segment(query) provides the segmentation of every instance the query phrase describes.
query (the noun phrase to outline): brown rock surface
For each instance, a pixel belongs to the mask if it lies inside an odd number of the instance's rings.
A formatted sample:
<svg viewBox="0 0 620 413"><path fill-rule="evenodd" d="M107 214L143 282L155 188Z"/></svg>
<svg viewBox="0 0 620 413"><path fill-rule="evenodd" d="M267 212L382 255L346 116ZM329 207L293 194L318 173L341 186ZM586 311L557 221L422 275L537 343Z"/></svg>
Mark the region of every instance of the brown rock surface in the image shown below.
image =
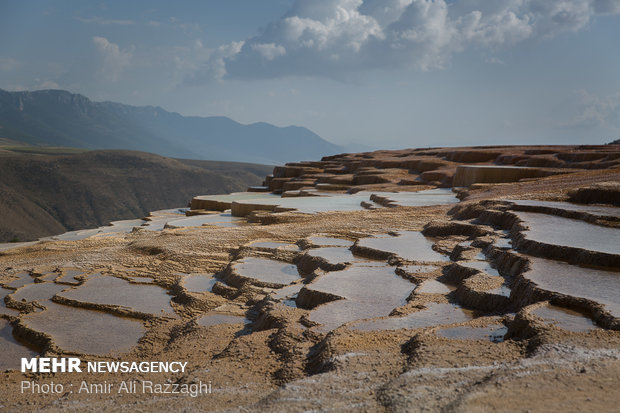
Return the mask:
<svg viewBox="0 0 620 413"><path fill-rule="evenodd" d="M398 207L385 195L374 198L374 209L315 213L248 211L248 220L221 226L193 226L101 234L75 241L47 241L0 251L0 291L7 310L0 312L17 334L46 356L76 356L86 360L153 360L189 362L185 373L139 373L25 374L6 370L0 383L1 404L10 411L113 410L142 411L296 411L319 410L356 411L610 411L617 409L617 384L620 379L620 273L617 246L597 239L589 244L577 237L541 238L529 214L538 214L544 223L563 218L604 229L593 234L617 235L618 208L565 203L576 196L583 201L600 199L591 195L574 195L592 188L613 194L620 178L613 147L497 147L456 149L444 148L345 154L281 168L269 182L312 181L317 190L326 178L342 177L351 193L356 192L356 178L385 175L389 181L378 184L382 190L425 189L397 184L405 177L464 163L486 165L495 160L555 158L568 173L515 182L472 186L460 192L460 204ZM145 334L122 355L77 353L67 348L66 342L82 340L77 332L44 332L23 322L52 308L83 312L86 320L95 308L60 297L74 294L52 292L57 288L85 291L96 276L117 278L135 288L148 288L169 295L174 317L155 313L131 311L140 295L129 296L127 308L104 303L95 310L113 318L122 314L143 326ZM93 383L149 380L159 383L211 383L212 393L193 397L182 394L92 394L75 391L82 380ZM21 380L58 383L74 392L58 394L21 394ZM214 274L213 283L188 291L183 280L190 274ZM68 270L83 271L75 286L55 281L59 274L69 274ZM273 279L277 271L259 272L258 261L263 269L278 265L284 275ZM416 258L421 241L432 259ZM376 274L389 282L373 285L367 274ZM399 287L393 295L382 297L390 283ZM26 286L40 284L33 301ZM330 196L313 197L313 202L330 202ZM332 316L330 329L318 322ZM593 269L602 253L609 259ZM588 327L575 332L573 325ZM111 327L107 335L120 334Z"/></svg>

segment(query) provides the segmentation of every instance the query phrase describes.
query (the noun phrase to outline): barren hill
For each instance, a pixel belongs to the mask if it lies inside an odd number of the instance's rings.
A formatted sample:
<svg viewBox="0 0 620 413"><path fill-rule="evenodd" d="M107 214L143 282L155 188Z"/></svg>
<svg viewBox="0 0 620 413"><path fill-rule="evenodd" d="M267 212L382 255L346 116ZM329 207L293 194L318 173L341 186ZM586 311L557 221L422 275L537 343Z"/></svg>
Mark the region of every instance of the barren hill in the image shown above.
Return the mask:
<svg viewBox="0 0 620 413"><path fill-rule="evenodd" d="M70 154L27 154L4 151L0 159L0 242L15 240L26 241L71 230L100 226L115 220L141 217L153 210L185 206L188 199L195 194L207 192L212 194L239 191L259 182L270 167L252 164L172 159L143 152L102 150Z"/></svg>

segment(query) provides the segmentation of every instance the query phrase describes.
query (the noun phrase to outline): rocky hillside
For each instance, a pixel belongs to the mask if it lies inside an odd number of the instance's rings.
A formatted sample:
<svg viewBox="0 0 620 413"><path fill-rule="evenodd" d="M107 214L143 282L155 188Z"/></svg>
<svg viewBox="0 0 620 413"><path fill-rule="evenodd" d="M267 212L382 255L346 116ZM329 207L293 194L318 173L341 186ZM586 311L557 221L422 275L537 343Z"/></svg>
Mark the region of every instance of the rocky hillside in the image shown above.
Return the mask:
<svg viewBox="0 0 620 413"><path fill-rule="evenodd" d="M106 224L113 220L141 217L153 210L185 206L190 197L199 193L227 193L246 189L248 185L258 184L271 167L251 164L173 159L142 152L122 151L91 151L69 154L20 153L4 150L0 155L0 242L15 240L26 241L71 230L94 227Z"/></svg>
<svg viewBox="0 0 620 413"><path fill-rule="evenodd" d="M0 137L42 146L64 146L91 149L118 149L141 150L148 148L149 152L180 158L252 162L268 164L282 163L293 160L316 159L324 155L342 152L342 148L330 143L308 129L301 127L277 127L268 123L241 124L225 117L187 117L152 106L138 107L111 102L93 102L84 96L60 90L47 90L31 92L8 92L0 89Z"/></svg>
<svg viewBox="0 0 620 413"><path fill-rule="evenodd" d="M265 190L292 196L300 191L347 191L352 192L381 190L385 191L406 190L423 185L446 187L470 187L473 183L480 185L512 182L549 176L598 170L610 175L617 172L620 167L620 148L616 145L582 145L578 146L513 146L409 149L345 154L323 157L321 161L294 162L275 167L273 173L265 178ZM609 198L603 202L614 204Z"/></svg>

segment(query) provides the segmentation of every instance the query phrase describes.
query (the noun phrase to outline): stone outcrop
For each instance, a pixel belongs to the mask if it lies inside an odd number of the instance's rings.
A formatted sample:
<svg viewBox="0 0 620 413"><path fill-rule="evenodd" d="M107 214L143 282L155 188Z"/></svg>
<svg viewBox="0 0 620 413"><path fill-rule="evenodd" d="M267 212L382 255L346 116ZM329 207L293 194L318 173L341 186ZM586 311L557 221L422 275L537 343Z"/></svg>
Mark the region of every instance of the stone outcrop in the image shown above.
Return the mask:
<svg viewBox="0 0 620 413"><path fill-rule="evenodd" d="M554 174L563 173L561 170L545 169L541 168L512 166L496 166L482 165L478 166L470 165L461 165L456 167L456 172L452 181L452 185L456 187L466 187L476 183L494 183L515 182L522 179L546 177Z"/></svg>
<svg viewBox="0 0 620 413"><path fill-rule="evenodd" d="M568 193L570 201L585 204L610 204L616 206L620 206L620 182L614 181L616 182L605 182L586 187L576 188Z"/></svg>

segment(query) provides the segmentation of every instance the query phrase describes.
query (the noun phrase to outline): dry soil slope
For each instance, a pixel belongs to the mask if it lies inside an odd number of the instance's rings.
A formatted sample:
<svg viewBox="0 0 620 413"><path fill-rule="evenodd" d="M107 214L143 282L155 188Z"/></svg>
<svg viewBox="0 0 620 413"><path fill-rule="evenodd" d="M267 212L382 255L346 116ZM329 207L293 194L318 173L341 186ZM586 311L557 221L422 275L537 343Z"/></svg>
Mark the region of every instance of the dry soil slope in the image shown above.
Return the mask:
<svg viewBox="0 0 620 413"><path fill-rule="evenodd" d="M263 176L271 170L270 166L251 164L173 159L142 152L105 150L66 155L6 154L0 157L0 243L16 239L24 241L77 229L88 228L104 225L113 220L141 217L153 210L185 206L188 199L197 194L227 193L244 190L249 186L259 184Z"/></svg>

